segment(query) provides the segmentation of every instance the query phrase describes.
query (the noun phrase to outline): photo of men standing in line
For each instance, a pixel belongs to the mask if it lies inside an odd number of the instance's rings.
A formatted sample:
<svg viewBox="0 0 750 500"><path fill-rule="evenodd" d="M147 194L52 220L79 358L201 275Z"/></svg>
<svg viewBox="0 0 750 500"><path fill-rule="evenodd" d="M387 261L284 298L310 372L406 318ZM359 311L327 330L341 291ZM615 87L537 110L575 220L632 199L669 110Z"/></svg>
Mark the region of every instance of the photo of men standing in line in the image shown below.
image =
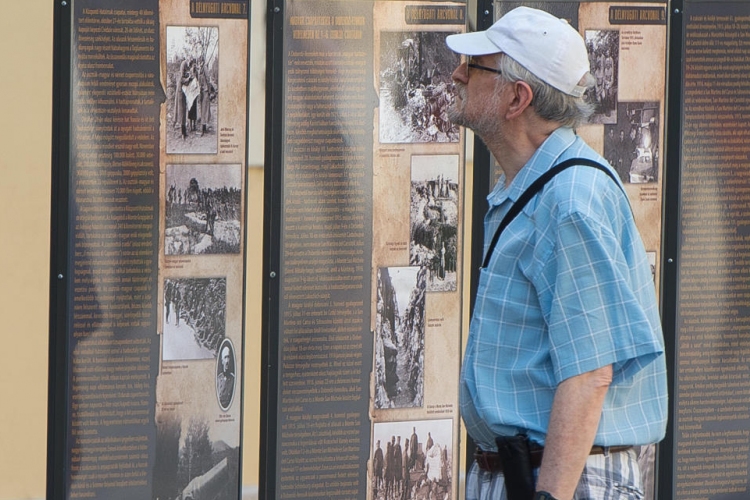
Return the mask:
<svg viewBox="0 0 750 500"><path fill-rule="evenodd" d="M373 443L370 457L369 472L373 500L425 500L434 499L453 499L452 419L440 420L401 421L376 423L373 428Z"/></svg>

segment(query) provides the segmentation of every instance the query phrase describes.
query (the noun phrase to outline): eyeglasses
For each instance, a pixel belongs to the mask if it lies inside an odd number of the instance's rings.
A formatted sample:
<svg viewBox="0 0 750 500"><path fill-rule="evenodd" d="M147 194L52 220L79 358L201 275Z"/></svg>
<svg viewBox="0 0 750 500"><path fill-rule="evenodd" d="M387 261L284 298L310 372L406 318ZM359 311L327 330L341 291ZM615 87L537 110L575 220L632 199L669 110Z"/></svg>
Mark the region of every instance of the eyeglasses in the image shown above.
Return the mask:
<svg viewBox="0 0 750 500"><path fill-rule="evenodd" d="M477 64L473 62L473 58L469 58L467 64L468 67L471 68L482 70L502 75L502 74L501 70Z"/></svg>

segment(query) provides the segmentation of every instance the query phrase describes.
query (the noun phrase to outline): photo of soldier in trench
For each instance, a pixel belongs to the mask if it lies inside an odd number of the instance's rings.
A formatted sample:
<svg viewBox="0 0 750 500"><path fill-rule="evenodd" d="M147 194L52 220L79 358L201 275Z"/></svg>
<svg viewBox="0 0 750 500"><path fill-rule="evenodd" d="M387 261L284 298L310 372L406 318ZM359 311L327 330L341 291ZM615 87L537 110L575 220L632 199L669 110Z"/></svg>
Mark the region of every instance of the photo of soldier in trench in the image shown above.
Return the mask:
<svg viewBox="0 0 750 500"><path fill-rule="evenodd" d="M377 304L375 338L374 371L375 375L374 406L380 409L423 407L424 391L424 365L426 282L427 269L423 267L391 267L377 269Z"/></svg>
<svg viewBox="0 0 750 500"><path fill-rule="evenodd" d="M426 267L427 271L427 292L453 291L457 289L458 236L459 204L459 157L455 155L425 155L412 157L410 201L410 265Z"/></svg>
<svg viewBox="0 0 750 500"><path fill-rule="evenodd" d="M459 142L459 128L449 121L447 110L454 100L454 91L451 75L453 70L459 63L460 56L447 48L444 39L453 32L417 32L413 31L395 32L382 31L380 35L380 63L379 142L387 143Z"/></svg>

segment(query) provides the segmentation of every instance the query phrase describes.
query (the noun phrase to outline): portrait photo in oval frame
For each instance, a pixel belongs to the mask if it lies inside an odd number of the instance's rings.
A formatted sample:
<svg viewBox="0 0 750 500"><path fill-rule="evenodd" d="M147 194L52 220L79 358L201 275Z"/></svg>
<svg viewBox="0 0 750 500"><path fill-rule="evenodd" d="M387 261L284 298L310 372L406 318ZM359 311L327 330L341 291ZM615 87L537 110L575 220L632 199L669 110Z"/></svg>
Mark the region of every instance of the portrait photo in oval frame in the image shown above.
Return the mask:
<svg viewBox="0 0 750 500"><path fill-rule="evenodd" d="M236 382L235 350L232 342L229 338L225 338L222 342L218 351L216 371L216 387L217 399L220 407L223 411L227 411L231 407L234 397Z"/></svg>

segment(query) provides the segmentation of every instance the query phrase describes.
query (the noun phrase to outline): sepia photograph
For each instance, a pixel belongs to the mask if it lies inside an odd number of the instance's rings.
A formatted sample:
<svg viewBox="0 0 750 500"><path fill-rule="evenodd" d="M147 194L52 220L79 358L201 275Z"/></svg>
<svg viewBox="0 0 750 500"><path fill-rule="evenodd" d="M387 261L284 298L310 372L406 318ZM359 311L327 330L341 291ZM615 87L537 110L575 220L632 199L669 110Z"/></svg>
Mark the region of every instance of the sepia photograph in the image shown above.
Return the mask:
<svg viewBox="0 0 750 500"><path fill-rule="evenodd" d="M227 411L231 405L234 397L234 391L236 382L235 371L235 352L233 342L228 338L224 338L219 349L219 355L217 358L217 366L216 385L217 397L220 407L223 411Z"/></svg>
<svg viewBox="0 0 750 500"><path fill-rule="evenodd" d="M438 420L403 421L376 423L373 427L373 443L370 457L370 483L374 500L428 500L432 499L451 500L453 495L452 464L453 423L451 419Z"/></svg>
<svg viewBox="0 0 750 500"><path fill-rule="evenodd" d="M167 101L166 152L170 154L216 154L218 150L218 129L217 124L219 60L219 31L217 27L166 26Z"/></svg>
<svg viewBox="0 0 750 500"><path fill-rule="evenodd" d="M425 297L426 289L426 269L421 267L391 267L377 269L377 305L375 339L375 383L374 406L380 409L419 407L423 406L424 390Z"/></svg>
<svg viewBox="0 0 750 500"><path fill-rule="evenodd" d="M217 357L219 347L225 338L226 320L226 278L182 278L178 279L165 279L163 288L164 292L162 348L162 359L166 361L180 360L212 359Z"/></svg>
<svg viewBox="0 0 750 500"><path fill-rule="evenodd" d="M460 62L460 56L449 49L445 43L445 37L453 32L394 32L382 31L380 35L380 72L379 137L380 143L458 142L460 136L458 127L450 122L447 111L455 98L451 74Z"/></svg>
<svg viewBox="0 0 750 500"><path fill-rule="evenodd" d="M166 255L235 254L240 254L242 201L242 173L240 164L173 165L169 164L166 169L165 222L165 236L164 243Z"/></svg>
<svg viewBox="0 0 750 500"><path fill-rule="evenodd" d="M584 36L590 64L590 72L596 80L595 86L587 90L587 100L595 105L595 111L590 119L590 123L607 124L617 123L617 93L619 78L619 56L620 34L618 30L586 30Z"/></svg>
<svg viewBox="0 0 750 500"><path fill-rule="evenodd" d="M660 118L660 102L618 102L617 124L604 126L604 157L616 170L622 182L635 184L654 183L658 181L660 147L659 142Z"/></svg>
<svg viewBox="0 0 750 500"><path fill-rule="evenodd" d="M426 267L428 271L427 278L427 291L433 292L448 291L455 291L457 287L459 196L459 155L412 155L410 202L410 265Z"/></svg>
<svg viewBox="0 0 750 500"><path fill-rule="evenodd" d="M154 462L153 487L152 500L197 500L201 499L224 500L236 499L240 488L239 481L239 470L240 450L239 446L232 446L220 439L212 439L208 421L198 418L191 418L183 429L182 416L175 412L163 412L157 419L156 458Z"/></svg>

